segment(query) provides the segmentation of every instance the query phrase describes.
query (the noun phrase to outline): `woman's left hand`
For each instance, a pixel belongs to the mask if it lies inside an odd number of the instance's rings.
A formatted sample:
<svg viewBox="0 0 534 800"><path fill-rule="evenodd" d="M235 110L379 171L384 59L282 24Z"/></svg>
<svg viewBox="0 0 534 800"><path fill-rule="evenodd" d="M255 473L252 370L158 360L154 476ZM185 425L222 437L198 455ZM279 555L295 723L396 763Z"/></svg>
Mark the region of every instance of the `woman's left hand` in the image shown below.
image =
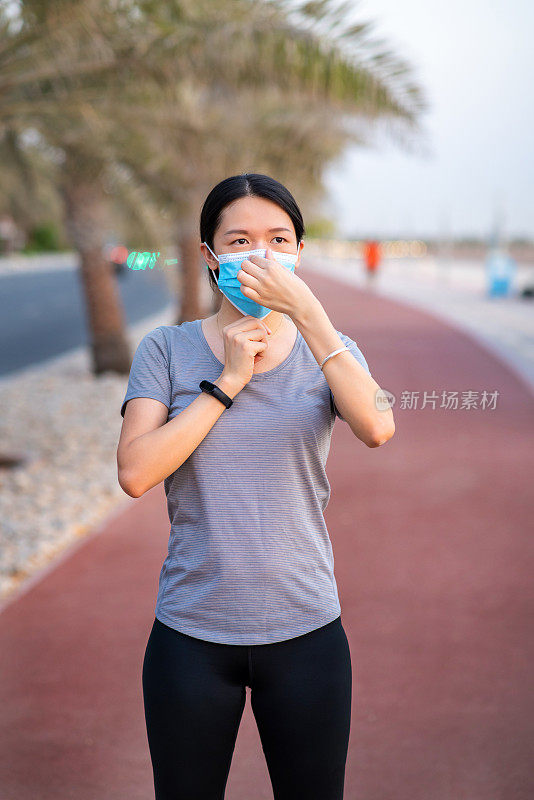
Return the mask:
<svg viewBox="0 0 534 800"><path fill-rule="evenodd" d="M270 309L292 316L314 297L308 285L293 272L273 258L271 248L266 248L266 258L255 254L242 262L240 269L237 273L237 277L241 284L241 291L245 296Z"/></svg>

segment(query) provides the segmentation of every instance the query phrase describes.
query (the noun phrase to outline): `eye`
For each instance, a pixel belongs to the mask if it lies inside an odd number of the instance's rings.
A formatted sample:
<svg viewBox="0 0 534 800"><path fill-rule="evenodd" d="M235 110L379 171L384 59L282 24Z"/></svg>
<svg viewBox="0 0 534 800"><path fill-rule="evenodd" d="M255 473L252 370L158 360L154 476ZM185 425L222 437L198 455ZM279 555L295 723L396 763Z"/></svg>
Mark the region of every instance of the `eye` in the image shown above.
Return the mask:
<svg viewBox="0 0 534 800"><path fill-rule="evenodd" d="M278 239L282 239L282 241L286 241L287 240L283 237L281 236L277 236L273 238ZM279 242L280 244L282 243L280 242Z"/></svg>
<svg viewBox="0 0 534 800"><path fill-rule="evenodd" d="M243 238L245 237L241 237L240 239L237 239L231 242L231 244L232 244L243 242L243 243L247 240Z"/></svg>

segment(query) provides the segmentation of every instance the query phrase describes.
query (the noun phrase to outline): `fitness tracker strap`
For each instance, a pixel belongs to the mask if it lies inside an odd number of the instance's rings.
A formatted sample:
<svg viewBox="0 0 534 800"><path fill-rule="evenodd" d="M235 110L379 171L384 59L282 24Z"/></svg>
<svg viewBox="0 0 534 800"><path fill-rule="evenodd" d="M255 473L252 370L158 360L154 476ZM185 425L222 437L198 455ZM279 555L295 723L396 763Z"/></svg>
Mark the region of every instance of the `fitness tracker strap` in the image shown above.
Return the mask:
<svg viewBox="0 0 534 800"><path fill-rule="evenodd" d="M199 385L202 391L203 391L214 396L228 408L233 404L233 400L225 393L215 384L211 382L206 380L202 380Z"/></svg>

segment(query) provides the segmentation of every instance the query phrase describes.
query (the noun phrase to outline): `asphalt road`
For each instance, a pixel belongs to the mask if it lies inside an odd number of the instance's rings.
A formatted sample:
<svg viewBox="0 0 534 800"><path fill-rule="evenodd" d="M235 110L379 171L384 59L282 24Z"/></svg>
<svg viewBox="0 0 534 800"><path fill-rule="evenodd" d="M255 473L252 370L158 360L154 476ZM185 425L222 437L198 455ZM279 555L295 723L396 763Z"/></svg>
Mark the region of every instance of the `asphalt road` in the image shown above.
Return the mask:
<svg viewBox="0 0 534 800"><path fill-rule="evenodd" d="M46 272L26 272L18 274L0 276L0 376L4 376L88 343L88 331L83 290L77 270L63 269ZM127 325L133 324L161 310L169 301L169 293L163 271L133 271L127 270L117 279Z"/></svg>

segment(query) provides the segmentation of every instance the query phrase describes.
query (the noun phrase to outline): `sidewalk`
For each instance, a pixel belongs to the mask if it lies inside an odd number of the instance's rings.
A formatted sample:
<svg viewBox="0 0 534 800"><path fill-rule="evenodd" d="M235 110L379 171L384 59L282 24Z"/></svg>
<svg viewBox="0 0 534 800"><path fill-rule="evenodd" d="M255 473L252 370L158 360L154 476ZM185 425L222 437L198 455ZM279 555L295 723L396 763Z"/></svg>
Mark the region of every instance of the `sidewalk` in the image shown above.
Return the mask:
<svg viewBox="0 0 534 800"><path fill-rule="evenodd" d="M534 656L530 622L533 613L531 512L534 396L514 371L470 337L425 311L348 285L304 267L301 273L320 299L337 328L359 342L377 382L395 395L396 436L380 449L367 449L339 419L336 423L327 468L333 494L325 515L333 544L343 623L350 643L353 668L353 710L344 800L529 800L534 794L531 754L532 702L531 667ZM11 602L0 615L0 797L15 800L150 800L154 793L142 705L141 666L154 609L159 570L167 549L168 521L162 484L137 500L126 498L124 507ZM226 800L272 800L272 791L248 696L227 785ZM480 392L498 392L496 408L440 408L441 392ZM402 408L402 394L424 391L438 395L437 407Z"/></svg>
<svg viewBox="0 0 534 800"><path fill-rule="evenodd" d="M457 260L442 263L438 258L431 256L417 259L387 258L383 260L375 277L374 291L380 295L427 311L475 337L485 348L489 348L508 363L534 389L534 301L518 296L525 283L532 284L534 267L523 266L518 272L513 291L509 297L488 297L484 263L475 261ZM309 269L365 290L366 286L365 269L360 258L337 259L315 254L308 256L306 263Z"/></svg>

